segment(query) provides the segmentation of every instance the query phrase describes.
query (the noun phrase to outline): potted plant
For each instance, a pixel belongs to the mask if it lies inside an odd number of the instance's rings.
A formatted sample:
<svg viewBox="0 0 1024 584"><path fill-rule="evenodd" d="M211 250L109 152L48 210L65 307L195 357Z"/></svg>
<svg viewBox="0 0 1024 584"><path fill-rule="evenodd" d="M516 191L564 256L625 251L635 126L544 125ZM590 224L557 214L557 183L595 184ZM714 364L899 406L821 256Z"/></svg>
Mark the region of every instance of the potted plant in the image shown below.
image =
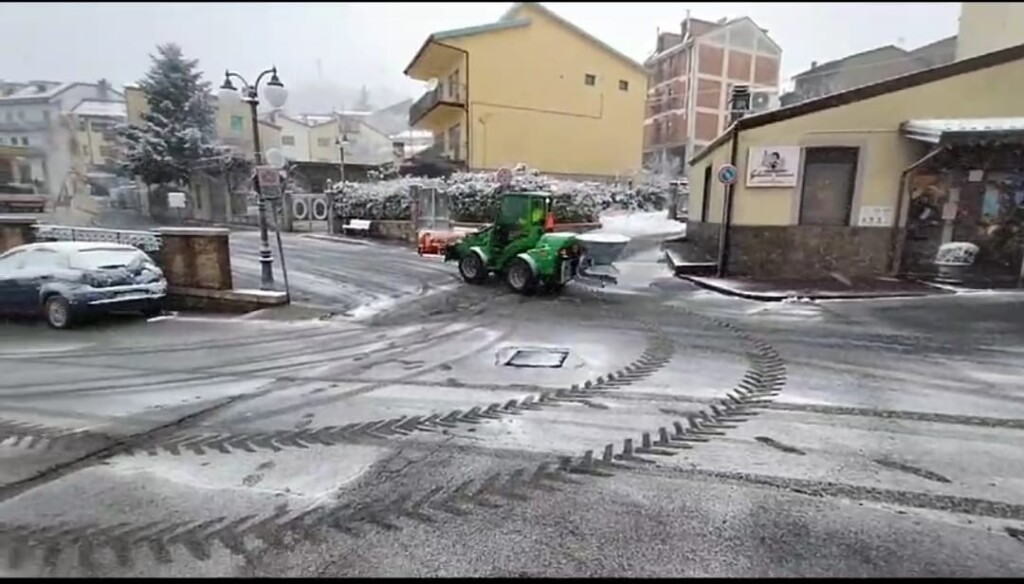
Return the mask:
<svg viewBox="0 0 1024 584"><path fill-rule="evenodd" d="M978 245L968 242L951 242L941 245L934 259L934 263L938 269L937 281L951 283L962 283L967 270L974 262L979 249Z"/></svg>

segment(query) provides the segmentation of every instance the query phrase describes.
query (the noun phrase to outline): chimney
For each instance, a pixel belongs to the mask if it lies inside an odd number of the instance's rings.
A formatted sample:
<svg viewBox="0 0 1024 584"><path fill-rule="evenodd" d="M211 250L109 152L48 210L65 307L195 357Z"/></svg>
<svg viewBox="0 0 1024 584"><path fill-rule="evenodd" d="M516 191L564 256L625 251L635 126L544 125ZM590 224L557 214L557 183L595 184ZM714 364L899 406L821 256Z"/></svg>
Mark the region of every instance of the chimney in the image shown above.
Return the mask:
<svg viewBox="0 0 1024 584"><path fill-rule="evenodd" d="M818 63L817 61L812 61L810 65L810 69L814 69L817 67Z"/></svg>
<svg viewBox="0 0 1024 584"><path fill-rule="evenodd" d="M105 79L100 79L97 83L98 89L98 93L99 99L103 100L107 100L109 97L110 83Z"/></svg>

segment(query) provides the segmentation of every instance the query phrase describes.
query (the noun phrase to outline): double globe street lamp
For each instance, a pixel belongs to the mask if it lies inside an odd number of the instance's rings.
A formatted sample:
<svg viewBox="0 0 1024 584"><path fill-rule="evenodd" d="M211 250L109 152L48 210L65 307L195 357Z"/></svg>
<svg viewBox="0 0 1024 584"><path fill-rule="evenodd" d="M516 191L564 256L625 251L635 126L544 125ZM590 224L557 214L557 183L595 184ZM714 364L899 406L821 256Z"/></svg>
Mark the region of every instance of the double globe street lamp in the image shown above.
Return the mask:
<svg viewBox="0 0 1024 584"><path fill-rule="evenodd" d="M221 104L236 105L241 102L247 102L250 108L254 149L254 162L257 167L263 163L264 157L261 146L259 132L259 123L257 109L259 104L258 93L259 85L266 75L271 75L264 88L264 96L268 104L276 109L283 107L287 99L287 91L278 77L275 66L260 73L253 84L249 84L242 76L229 70L225 70L225 79L217 94ZM260 290L274 290L273 257L269 242L266 213L266 204L257 172L253 180L258 202L258 219L260 238L259 259L261 267ZM231 83L233 77L239 80L242 85L241 92Z"/></svg>

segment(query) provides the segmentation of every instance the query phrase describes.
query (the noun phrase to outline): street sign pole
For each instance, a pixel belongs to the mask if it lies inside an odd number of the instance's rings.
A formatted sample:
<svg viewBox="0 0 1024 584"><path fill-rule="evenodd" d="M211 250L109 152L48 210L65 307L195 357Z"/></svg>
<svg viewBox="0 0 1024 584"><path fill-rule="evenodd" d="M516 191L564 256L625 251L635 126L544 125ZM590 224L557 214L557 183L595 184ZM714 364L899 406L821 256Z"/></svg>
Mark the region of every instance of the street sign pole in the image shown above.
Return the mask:
<svg viewBox="0 0 1024 584"><path fill-rule="evenodd" d="M723 164L718 169L716 174L719 182L725 185L725 192L723 202L722 220L720 226L718 257L716 273L716 277L723 277L725 270L724 261L727 243L726 237L728 217L728 210L731 205L735 183L738 177L738 170L733 164Z"/></svg>

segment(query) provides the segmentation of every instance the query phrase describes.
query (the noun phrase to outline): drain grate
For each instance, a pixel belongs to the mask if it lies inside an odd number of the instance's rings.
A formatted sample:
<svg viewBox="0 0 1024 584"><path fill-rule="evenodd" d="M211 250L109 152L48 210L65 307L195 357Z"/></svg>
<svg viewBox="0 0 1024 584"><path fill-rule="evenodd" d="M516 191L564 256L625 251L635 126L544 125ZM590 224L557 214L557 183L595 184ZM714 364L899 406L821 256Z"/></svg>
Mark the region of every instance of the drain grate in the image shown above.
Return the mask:
<svg viewBox="0 0 1024 584"><path fill-rule="evenodd" d="M505 363L506 366L529 368L561 368L568 356L569 351L560 349L517 349Z"/></svg>

